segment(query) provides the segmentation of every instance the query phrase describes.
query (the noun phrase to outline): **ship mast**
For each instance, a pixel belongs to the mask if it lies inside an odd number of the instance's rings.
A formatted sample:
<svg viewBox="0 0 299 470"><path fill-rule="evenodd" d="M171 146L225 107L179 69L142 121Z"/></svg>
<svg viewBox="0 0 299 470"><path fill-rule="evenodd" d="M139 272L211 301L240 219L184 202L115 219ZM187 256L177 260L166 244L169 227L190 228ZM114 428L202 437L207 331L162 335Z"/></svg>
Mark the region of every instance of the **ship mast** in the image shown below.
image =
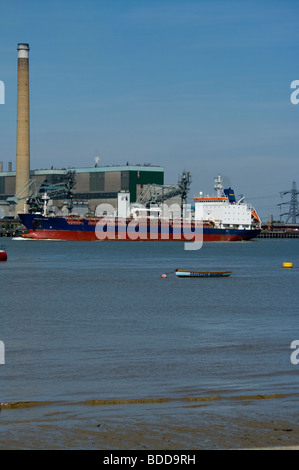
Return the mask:
<svg viewBox="0 0 299 470"><path fill-rule="evenodd" d="M218 175L218 176L214 178L214 190L217 191L217 197L220 198L223 196L223 192L222 179L220 175Z"/></svg>

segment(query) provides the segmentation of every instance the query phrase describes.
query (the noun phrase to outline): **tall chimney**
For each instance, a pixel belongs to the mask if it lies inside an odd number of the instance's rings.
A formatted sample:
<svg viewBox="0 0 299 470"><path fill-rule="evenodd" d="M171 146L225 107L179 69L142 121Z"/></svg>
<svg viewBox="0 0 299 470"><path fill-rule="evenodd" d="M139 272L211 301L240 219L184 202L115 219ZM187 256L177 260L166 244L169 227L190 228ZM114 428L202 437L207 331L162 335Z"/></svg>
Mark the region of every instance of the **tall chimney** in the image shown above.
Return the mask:
<svg viewBox="0 0 299 470"><path fill-rule="evenodd" d="M30 177L30 142L29 119L29 44L25 43L19 43L17 48L18 52L18 77L17 100L17 131L16 154L16 186L15 193L17 194L28 181ZM15 215L17 218L18 213L27 212L24 198L16 206L15 211ZM22 195L23 198L29 196L29 188Z"/></svg>

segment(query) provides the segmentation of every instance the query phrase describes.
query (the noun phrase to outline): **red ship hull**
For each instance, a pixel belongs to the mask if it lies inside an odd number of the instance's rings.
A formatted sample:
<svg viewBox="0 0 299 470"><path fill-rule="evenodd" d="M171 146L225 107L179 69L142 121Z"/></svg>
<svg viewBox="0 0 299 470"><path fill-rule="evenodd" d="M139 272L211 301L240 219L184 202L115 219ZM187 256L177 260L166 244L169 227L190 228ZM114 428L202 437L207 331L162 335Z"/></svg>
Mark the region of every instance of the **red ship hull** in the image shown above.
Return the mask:
<svg viewBox="0 0 299 470"><path fill-rule="evenodd" d="M28 230L28 233L21 234L23 238L39 240L50 240L73 241L100 241L95 232L73 231L60 231L53 230L49 231L41 230L36 231L32 230ZM199 241L209 242L230 241L240 241L253 239L255 235L249 230L247 234L219 233L203 233L203 235ZM133 240L127 233L125 237L118 238L114 233L109 236L109 234L105 240L114 241L176 241L193 242L197 239L184 238L183 236L179 238L170 236L167 238L162 238L160 234L155 238L151 237L141 238L137 237Z"/></svg>

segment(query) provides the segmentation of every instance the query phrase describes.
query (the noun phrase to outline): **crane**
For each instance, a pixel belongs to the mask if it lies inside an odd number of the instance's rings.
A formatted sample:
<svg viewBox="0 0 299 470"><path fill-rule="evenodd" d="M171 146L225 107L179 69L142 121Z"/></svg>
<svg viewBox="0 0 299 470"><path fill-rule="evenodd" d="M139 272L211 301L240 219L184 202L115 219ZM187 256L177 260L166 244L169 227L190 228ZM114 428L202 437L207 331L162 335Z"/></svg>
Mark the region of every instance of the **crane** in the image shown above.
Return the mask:
<svg viewBox="0 0 299 470"><path fill-rule="evenodd" d="M46 180L41 184L37 180L29 179L25 185L12 197L7 198L7 203L17 204L21 200L25 200L29 207L28 211L31 213L42 212L46 205L49 199L65 198L69 200L68 209L72 210L72 201L73 189L76 183L75 171L68 170L63 181L55 184L49 184ZM29 187L29 197L23 195Z"/></svg>
<svg viewBox="0 0 299 470"><path fill-rule="evenodd" d="M167 185L149 184L144 187L138 198L136 202L145 206L146 207L150 207L151 203L160 204L166 200L172 198L176 196L181 196L181 216L183 216L183 207L187 202L187 198L190 187L191 181L191 173L184 170L180 176L179 175L178 184L174 185Z"/></svg>

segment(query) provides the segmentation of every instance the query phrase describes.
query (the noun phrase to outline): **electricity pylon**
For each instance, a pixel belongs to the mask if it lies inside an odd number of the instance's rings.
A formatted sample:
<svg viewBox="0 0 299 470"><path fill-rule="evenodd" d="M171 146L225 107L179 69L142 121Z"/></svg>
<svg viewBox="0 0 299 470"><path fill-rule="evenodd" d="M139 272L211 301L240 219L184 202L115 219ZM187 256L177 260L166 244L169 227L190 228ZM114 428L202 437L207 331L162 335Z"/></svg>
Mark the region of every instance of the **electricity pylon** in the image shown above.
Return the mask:
<svg viewBox="0 0 299 470"><path fill-rule="evenodd" d="M287 204L289 204L289 211L287 212L281 213L280 216L281 217L285 215L287 216L286 223L291 219L291 223L296 224L297 222L297 218L299 218L299 207L298 203L297 196L299 193L296 188L296 182L294 181L292 185L292 189L288 191L280 192L281 197L287 194L291 194L291 198L289 202L283 202L277 205L281 206Z"/></svg>

